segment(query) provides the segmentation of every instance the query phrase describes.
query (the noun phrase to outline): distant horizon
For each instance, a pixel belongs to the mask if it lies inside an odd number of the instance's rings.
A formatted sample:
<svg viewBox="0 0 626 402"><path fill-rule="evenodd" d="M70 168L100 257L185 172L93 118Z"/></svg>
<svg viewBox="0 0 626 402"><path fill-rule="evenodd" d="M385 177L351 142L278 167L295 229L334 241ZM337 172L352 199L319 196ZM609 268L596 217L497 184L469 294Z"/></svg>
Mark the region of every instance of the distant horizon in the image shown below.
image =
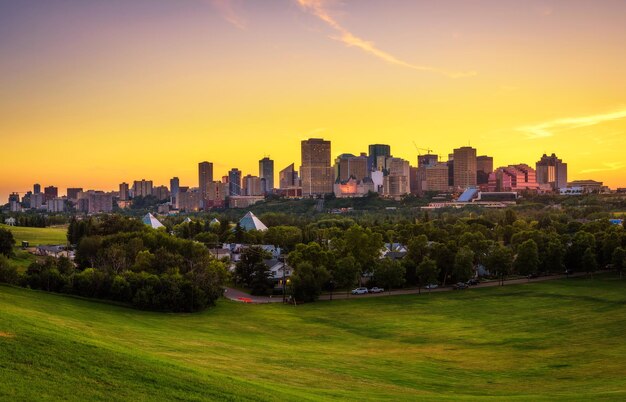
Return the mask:
<svg viewBox="0 0 626 402"><path fill-rule="evenodd" d="M198 172L198 164L202 162L209 162L213 164L213 181L220 181L223 176L228 176L229 169L238 168L242 173L242 178L249 174L258 177L258 162L267 156L274 161L274 177L275 189L279 186L278 176L280 171L293 163L298 172L301 163L299 151L297 159L284 165L277 165L275 160L271 156L265 155L256 160L256 171L246 171L234 165L223 170L216 170L216 166L231 166L206 159L190 163L194 172L189 179L177 174L173 174L168 178L161 180L156 180L148 172L144 175L127 179L120 179L109 188L92 186L83 184L77 184L62 186L52 183L45 183L38 181L33 181L27 189L15 190L21 195L33 190L34 184L40 184L42 193L45 187L54 186L58 188L59 197L66 196L67 188L82 188L86 191L90 190L110 192L118 192L120 183L127 183L131 188L134 181L146 180L152 181L154 186L166 185L170 189L170 179L178 177L181 187L197 188L199 183ZM549 156L554 154L565 163L569 163L556 152L541 152L533 162L527 161L521 161L499 164L494 163L494 170L500 167L524 163L535 169L535 163L545 154ZM572 178L568 174L568 182L579 180L597 180L612 189L620 188L622 186L609 186L600 176ZM341 154L351 154L358 156L363 152L367 154L367 147L374 144L367 144L364 151L354 152L332 152L331 157L333 162ZM393 146L390 147L392 156L408 160L412 167L417 167L417 155L426 155L427 151L415 155L414 160L403 158L395 154ZM447 162L450 153L451 155L454 148L448 152L444 153L431 152L439 157L439 162ZM460 145L455 148L469 146L477 150L477 157L484 156L493 157L494 161L498 159L497 155L481 153L479 149L471 145ZM11 191L3 198L8 198ZM309 137L314 138L329 139L321 137ZM190 170L186 166L186 171Z"/></svg>
<svg viewBox="0 0 626 402"><path fill-rule="evenodd" d="M0 138L4 152L0 160L0 204L14 191L30 191L33 184L115 190L119 183L145 178L164 185L175 175L187 186L197 182L197 162L213 161L217 177L236 166L245 174L258 174L258 159L270 155L277 171L300 160L299 139L320 136L332 142L332 158L346 151L357 155L373 143L391 144L392 154L416 165L416 147L432 149L443 158L456 147L470 144L481 154L494 156L494 167L520 163L534 164L543 153L555 153L568 164L568 180L589 179L601 181L611 188L626 187L626 52L625 1L609 0L599 3L586 0L531 0L527 2L480 0L469 2L442 0L438 2L301 0L214 0L192 1L163 0L103 1L40 0L0 1L0 88Z"/></svg>

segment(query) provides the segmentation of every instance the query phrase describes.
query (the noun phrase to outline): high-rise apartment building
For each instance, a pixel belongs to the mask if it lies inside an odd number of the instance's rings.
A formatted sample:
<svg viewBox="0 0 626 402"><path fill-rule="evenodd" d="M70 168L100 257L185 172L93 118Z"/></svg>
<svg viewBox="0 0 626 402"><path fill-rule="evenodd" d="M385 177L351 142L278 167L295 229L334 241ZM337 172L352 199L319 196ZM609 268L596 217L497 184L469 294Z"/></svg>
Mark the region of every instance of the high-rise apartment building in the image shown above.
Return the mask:
<svg viewBox="0 0 626 402"><path fill-rule="evenodd" d="M271 193L274 188L274 161L268 157L264 157L263 159L259 160L259 176L263 181L264 185L263 192L266 193Z"/></svg>
<svg viewBox="0 0 626 402"><path fill-rule="evenodd" d="M33 185L33 194L40 194L41 192L41 185L37 183Z"/></svg>
<svg viewBox="0 0 626 402"><path fill-rule="evenodd" d="M551 156L543 155L536 165L537 182L543 186L549 186L552 190L556 190L567 187L567 163L563 163L554 153Z"/></svg>
<svg viewBox="0 0 626 402"><path fill-rule="evenodd" d="M83 188L67 188L66 195L67 193L67 198L74 201L77 200L78 193L83 191Z"/></svg>
<svg viewBox="0 0 626 402"><path fill-rule="evenodd" d="M264 194L264 181L262 178L248 174L243 178L242 183L242 195L251 196L260 196Z"/></svg>
<svg viewBox="0 0 626 402"><path fill-rule="evenodd" d="M493 157L483 155L476 158L477 178L477 185L483 185L488 184L489 178L489 174L493 172Z"/></svg>
<svg viewBox="0 0 626 402"><path fill-rule="evenodd" d="M477 185L477 172L476 149L471 147L462 147L454 150L453 157L453 186L458 189L463 189L468 187Z"/></svg>
<svg viewBox="0 0 626 402"><path fill-rule="evenodd" d="M55 213L64 212L65 210L65 199L63 198L56 197L47 201L46 206L47 204L47 211L50 212Z"/></svg>
<svg viewBox="0 0 626 402"><path fill-rule="evenodd" d="M236 168L232 168L228 173L229 195L234 196L242 195L241 188L242 190L241 182L242 176L242 172Z"/></svg>
<svg viewBox="0 0 626 402"><path fill-rule="evenodd" d="M153 189L153 193L157 200L162 201L169 200L170 198L170 192L167 186L161 185L162 186L157 186Z"/></svg>
<svg viewBox="0 0 626 402"><path fill-rule="evenodd" d="M180 187L180 182L178 177L174 177L170 179L170 193L172 201L172 203L175 203L175 200L178 195Z"/></svg>
<svg viewBox="0 0 626 402"><path fill-rule="evenodd" d="M45 199L44 194L40 193L32 194L30 198L30 207L33 209L39 209L43 206L45 202Z"/></svg>
<svg viewBox="0 0 626 402"><path fill-rule="evenodd" d="M489 175L489 183L488 187L490 191L522 191L529 190L533 191L539 189L539 184L537 183L535 170L526 164L519 164L517 165L510 165L505 167L501 167L497 169Z"/></svg>
<svg viewBox="0 0 626 402"><path fill-rule="evenodd" d="M303 196L309 196L322 195L333 192L334 175L331 165L331 143L322 139L310 139L301 141L301 160L300 173Z"/></svg>
<svg viewBox="0 0 626 402"><path fill-rule="evenodd" d="M369 176L369 171L368 167L369 159L365 153L361 153L360 157L352 154L340 154L335 160L334 171L335 169L335 181L343 182L348 180L352 177L359 181Z"/></svg>
<svg viewBox="0 0 626 402"><path fill-rule="evenodd" d="M153 195L153 181L143 179L139 181L134 181L132 189L133 191L133 197L144 197Z"/></svg>
<svg viewBox="0 0 626 402"><path fill-rule="evenodd" d="M290 188L299 187L299 182L298 171L295 170L295 164L293 163L288 166L279 172L279 189L286 189Z"/></svg>
<svg viewBox="0 0 626 402"><path fill-rule="evenodd" d="M89 190L87 191L78 193L77 200L78 198L78 211L85 212L90 214L101 213L108 213L112 212L113 206L113 197L111 193L107 193L100 191Z"/></svg>
<svg viewBox="0 0 626 402"><path fill-rule="evenodd" d="M207 188L208 184L213 181L213 163L205 161L198 164L198 170L199 184L198 186L202 199L206 198Z"/></svg>
<svg viewBox="0 0 626 402"><path fill-rule="evenodd" d="M58 188L54 186L49 186L44 188L44 197L46 201L46 202L50 200L54 199L58 197Z"/></svg>
<svg viewBox="0 0 626 402"><path fill-rule="evenodd" d="M371 144L368 148L368 154L369 152L368 161L368 171L379 170L383 170L377 166L378 156L387 157L391 156L390 146L385 144Z"/></svg>
<svg viewBox="0 0 626 402"><path fill-rule="evenodd" d="M119 184L119 199L122 201L127 201L130 199L129 194L129 187L128 183L124 182Z"/></svg>

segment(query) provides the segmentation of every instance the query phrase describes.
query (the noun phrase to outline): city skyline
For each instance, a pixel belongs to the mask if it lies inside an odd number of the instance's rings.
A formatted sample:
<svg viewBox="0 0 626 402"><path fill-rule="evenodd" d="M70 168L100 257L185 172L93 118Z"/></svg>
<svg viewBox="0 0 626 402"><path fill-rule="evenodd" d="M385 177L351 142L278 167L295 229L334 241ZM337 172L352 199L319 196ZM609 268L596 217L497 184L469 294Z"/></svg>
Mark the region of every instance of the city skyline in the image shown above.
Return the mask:
<svg viewBox="0 0 626 402"><path fill-rule="evenodd" d="M160 186L176 175L185 186L197 183L197 162L212 161L218 178L233 167L257 175L259 158L270 156L275 162L275 174L294 161L299 168L300 138L322 137L333 143L332 159L341 154L367 152L367 144L390 144L394 155L416 165L416 147L432 149L443 158L455 148L469 145L494 158L494 167L522 163L534 164L540 155L555 153L567 163L569 179L596 179L613 188L626 186L626 164L622 155L626 142L626 56L622 50L626 31L622 18L626 10L624 2L555 1L505 2L492 1L419 3L407 2L275 0L265 2L140 0L131 2L65 1L0 1L0 72L3 96L0 100L0 134L4 150L0 163L0 198L5 200L12 191L30 191L35 182L64 189L79 186L113 191L120 183L147 178Z"/></svg>

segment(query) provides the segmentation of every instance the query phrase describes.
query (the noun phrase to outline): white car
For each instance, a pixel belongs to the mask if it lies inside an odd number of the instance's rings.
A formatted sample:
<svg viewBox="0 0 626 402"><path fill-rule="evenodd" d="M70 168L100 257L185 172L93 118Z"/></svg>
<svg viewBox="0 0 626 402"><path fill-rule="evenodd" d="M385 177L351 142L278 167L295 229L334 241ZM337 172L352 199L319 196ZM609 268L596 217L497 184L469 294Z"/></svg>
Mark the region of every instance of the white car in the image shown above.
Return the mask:
<svg viewBox="0 0 626 402"><path fill-rule="evenodd" d="M384 289L382 288L374 287L369 290L370 293L380 293L384 292Z"/></svg>
<svg viewBox="0 0 626 402"><path fill-rule="evenodd" d="M368 289L364 287L360 287L351 291L352 294L355 295L366 294L368 293Z"/></svg>
<svg viewBox="0 0 626 402"><path fill-rule="evenodd" d="M438 288L438 284L429 284L425 286L425 289L433 289Z"/></svg>

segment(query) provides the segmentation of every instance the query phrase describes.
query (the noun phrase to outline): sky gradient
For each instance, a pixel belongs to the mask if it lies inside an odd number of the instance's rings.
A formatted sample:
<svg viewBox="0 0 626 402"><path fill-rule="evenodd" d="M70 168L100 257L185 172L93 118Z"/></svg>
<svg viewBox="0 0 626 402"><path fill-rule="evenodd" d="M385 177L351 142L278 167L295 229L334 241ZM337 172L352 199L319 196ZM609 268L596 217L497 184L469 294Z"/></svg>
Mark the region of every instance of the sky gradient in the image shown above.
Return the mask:
<svg viewBox="0 0 626 402"><path fill-rule="evenodd" d="M63 195L67 186L112 190L121 182L152 178L156 185L167 184L172 176L180 177L182 185L197 186L197 162L213 161L216 178L234 167L258 175L258 160L267 155L274 159L276 172L291 163L300 164L300 140L314 136L332 140L332 154L366 152L369 143L389 143L393 154L416 164L415 144L445 156L456 147L469 144L494 158L495 166L522 163L534 164L544 152L555 153L569 164L569 179L597 179L613 187L626 186L626 1L482 1L476 0L454 1L186 0L0 0L0 189L2 203L11 191L29 191L34 183L58 186Z"/></svg>

